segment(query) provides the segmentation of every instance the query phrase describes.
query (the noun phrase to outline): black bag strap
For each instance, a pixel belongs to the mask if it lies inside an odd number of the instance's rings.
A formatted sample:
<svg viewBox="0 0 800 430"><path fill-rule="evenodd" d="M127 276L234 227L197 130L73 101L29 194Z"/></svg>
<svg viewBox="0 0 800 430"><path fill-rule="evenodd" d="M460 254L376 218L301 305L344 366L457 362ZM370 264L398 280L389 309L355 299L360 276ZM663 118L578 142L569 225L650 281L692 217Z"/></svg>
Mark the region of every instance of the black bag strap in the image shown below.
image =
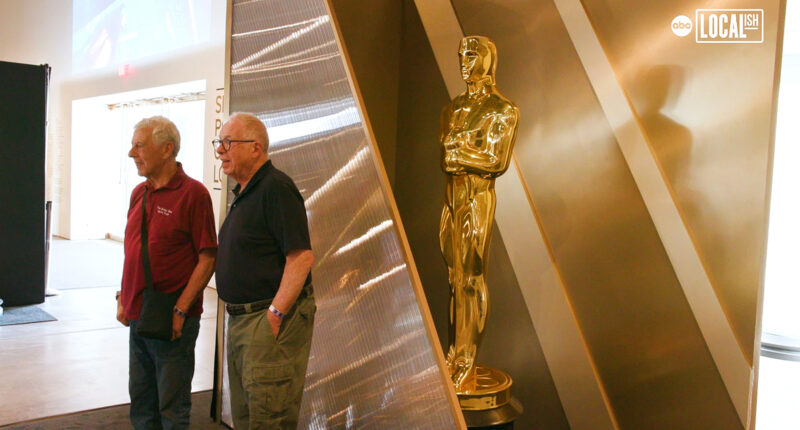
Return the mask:
<svg viewBox="0 0 800 430"><path fill-rule="evenodd" d="M148 246L148 237L146 215L146 202L148 191L147 185L145 189L141 207L142 207L141 238L140 236L141 248L141 258L143 263L145 275L145 289L154 289L152 279L151 267L150 264Z"/></svg>

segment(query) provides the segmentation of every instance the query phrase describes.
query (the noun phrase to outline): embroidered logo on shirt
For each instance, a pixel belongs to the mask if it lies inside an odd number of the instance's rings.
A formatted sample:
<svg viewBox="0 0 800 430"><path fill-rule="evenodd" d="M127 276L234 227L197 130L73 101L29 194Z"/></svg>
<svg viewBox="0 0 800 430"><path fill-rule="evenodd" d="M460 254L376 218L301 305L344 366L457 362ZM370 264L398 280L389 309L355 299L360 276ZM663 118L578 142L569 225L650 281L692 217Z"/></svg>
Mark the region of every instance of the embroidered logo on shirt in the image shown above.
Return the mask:
<svg viewBox="0 0 800 430"><path fill-rule="evenodd" d="M156 208L158 213L163 215L167 216L171 215L173 211L170 209L164 208L160 206L157 206Z"/></svg>

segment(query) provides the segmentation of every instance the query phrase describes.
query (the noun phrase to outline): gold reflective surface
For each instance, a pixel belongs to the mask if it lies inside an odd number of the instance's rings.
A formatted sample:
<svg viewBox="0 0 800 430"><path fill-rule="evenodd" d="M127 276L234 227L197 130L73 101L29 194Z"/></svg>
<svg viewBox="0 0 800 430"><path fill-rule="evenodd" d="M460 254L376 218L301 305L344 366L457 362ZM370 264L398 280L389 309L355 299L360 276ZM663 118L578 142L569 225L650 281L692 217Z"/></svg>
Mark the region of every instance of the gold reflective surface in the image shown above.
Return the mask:
<svg viewBox="0 0 800 430"><path fill-rule="evenodd" d="M520 125L515 154L527 189L574 313L619 428L743 428L742 424L661 241L609 123L584 70L597 65L581 63L559 13L551 2L485 2L477 0L452 0L464 31L490 35L504 55L499 77L506 95L533 119ZM620 2L575 0L578 7L586 9L593 23L583 30L597 33L626 92L634 99L652 94L648 103L632 102L644 125L665 177L672 182L682 175L693 204L684 208L682 192L670 184L723 306L742 346L752 356L759 268L763 254L763 212L769 136L769 106L771 101L776 27L774 3L765 4L765 44L698 46L693 39L676 37L669 28L675 15L693 16L697 7L735 7L732 2ZM645 59L667 66L640 75L641 95L625 82L638 74L634 64ZM723 266L724 278L744 277L734 283L721 283ZM702 230L692 219L703 218ZM669 65L681 63L680 71Z"/></svg>
<svg viewBox="0 0 800 430"><path fill-rule="evenodd" d="M428 328L430 318L425 303L415 292L413 265L407 253L388 185L353 82L332 15L325 0L236 0L232 6L230 54L230 112L247 111L255 113L266 125L270 138L269 152L274 164L293 179L304 198L316 263L312 270L317 309L314 332L298 429L352 428L409 429L458 429L457 402L444 372L443 357Z"/></svg>
<svg viewBox="0 0 800 430"><path fill-rule="evenodd" d="M525 411L514 423L521 428L573 429L588 428L595 430L615 428L603 393L581 335L534 213L518 204L529 200L520 178L518 166L515 160L509 169L496 183L496 192L501 196L496 209L496 229L490 245L489 285L499 286L492 290L492 304L503 312L494 312L485 332L479 360L510 371L515 379L514 396ZM405 128L415 130L402 140L416 143L419 148L408 151L409 155L429 166L439 160L437 148L425 142L438 133L438 121L430 121L423 118L439 118L434 114L420 115L419 111L432 103L436 106L444 104L440 100L454 98L462 92L463 83L452 53L464 35L450 0L414 0L421 27L418 31L426 33L432 51L426 60L437 70L428 65L424 88L418 88L417 81L403 88L406 99L412 101L400 110L409 113ZM431 221L440 211L436 204L424 203L440 200L435 190L419 189L405 200L398 201L406 223L416 227L408 230L415 255L419 252L436 262L441 252L429 239L438 229L438 222L420 222L420 211ZM446 343L449 290L440 287L448 281L445 267L426 265L419 268L432 309L445 309L437 320L441 340ZM463 411L465 420L473 425L491 425L507 421L510 415L519 415L521 408L515 408L513 399L506 406L486 411ZM426 182L440 181L441 175L431 168L412 170L406 173L408 179ZM426 71L424 54L417 57L423 63L415 63L407 69L417 73ZM403 38L412 47L429 45L413 37ZM406 31L415 31L414 22L405 25ZM404 182L399 175L396 184L402 186ZM502 236L510 236L514 241L503 240ZM491 412L494 418L489 418L484 412Z"/></svg>
<svg viewBox="0 0 800 430"><path fill-rule="evenodd" d="M495 83L497 52L493 43L487 37L469 36L462 39L458 52L462 77L467 84L467 90L455 98L443 110L441 116L440 142L442 155L441 166L446 175L445 202L441 216L439 238L442 254L447 265L450 291L448 351L446 358L452 380L459 395L476 391L475 360L487 319L489 307L489 293L486 281L489 245L496 203L494 180L508 169L516 136L520 110L497 90Z"/></svg>
<svg viewBox="0 0 800 430"><path fill-rule="evenodd" d="M767 186L778 23L780 0L754 2L697 0L636 3L636 7L609 7L605 0L583 0L583 4L614 68L621 86L627 92L666 180L674 192L675 199L746 359L752 366L756 331L757 298L766 250ZM698 9L732 9L744 7L763 7L763 43L707 45L695 43L695 33L703 33L698 24L690 36L678 37L667 26L676 15L685 15L694 20ZM661 26L663 31L644 30ZM634 21L640 25L624 25Z"/></svg>
<svg viewBox="0 0 800 430"><path fill-rule="evenodd" d="M413 160L397 170L393 189L435 323L443 349L447 349L449 295L447 267L442 262L441 249L437 240L442 209L442 186L425 186L444 183L444 173L440 170L441 156L435 137L439 135L441 108L465 89L459 72L460 65L455 54L463 36L449 0L437 1L449 7L449 19L445 19L440 12L427 10L428 1L404 0L403 34L401 52L414 52L414 56L404 56L401 65L400 103L399 111L397 160ZM513 267L497 220L507 199L499 189L515 170L513 164L506 173L496 181L496 191L499 197L494 228L489 247L489 270L487 282L491 289L491 315L482 339L478 362L504 371L514 376L513 396L518 400L518 408L511 407L513 401L502 407L489 410L493 418L489 420L477 420L475 415L486 418L483 411L461 411L469 425L488 425L504 422L516 415L515 427L522 429L568 429L569 425L539 343L541 332L534 328ZM455 35L445 43L438 43L428 29L433 29ZM454 68L449 73L438 65L438 58ZM563 367L574 368L565 360L559 360ZM586 401L581 401L581 408L586 411ZM571 386L585 386L576 380ZM442 50L441 57L436 51L439 44ZM452 84L443 82L445 75ZM505 64L501 53L501 68Z"/></svg>
<svg viewBox="0 0 800 430"><path fill-rule="evenodd" d="M474 387L467 392L459 393L459 400L462 410L469 411L482 411L500 407L508 403L511 399L510 389L513 382L510 376L502 371L485 366L479 365L474 365Z"/></svg>

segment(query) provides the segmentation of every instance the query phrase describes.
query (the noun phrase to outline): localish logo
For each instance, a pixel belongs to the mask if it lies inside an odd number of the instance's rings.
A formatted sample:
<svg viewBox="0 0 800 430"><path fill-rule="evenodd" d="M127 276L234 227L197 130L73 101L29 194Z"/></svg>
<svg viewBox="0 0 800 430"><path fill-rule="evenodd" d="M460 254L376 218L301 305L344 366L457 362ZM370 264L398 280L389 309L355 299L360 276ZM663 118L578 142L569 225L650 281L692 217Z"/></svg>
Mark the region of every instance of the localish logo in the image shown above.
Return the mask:
<svg viewBox="0 0 800 430"><path fill-rule="evenodd" d="M696 9L696 28L695 34L697 43L762 43L764 34L764 14L763 9Z"/></svg>
<svg viewBox="0 0 800 430"><path fill-rule="evenodd" d="M693 28L693 24L690 18L683 15L679 15L673 19L671 24L671 28L674 34L678 36L683 37L689 34Z"/></svg>

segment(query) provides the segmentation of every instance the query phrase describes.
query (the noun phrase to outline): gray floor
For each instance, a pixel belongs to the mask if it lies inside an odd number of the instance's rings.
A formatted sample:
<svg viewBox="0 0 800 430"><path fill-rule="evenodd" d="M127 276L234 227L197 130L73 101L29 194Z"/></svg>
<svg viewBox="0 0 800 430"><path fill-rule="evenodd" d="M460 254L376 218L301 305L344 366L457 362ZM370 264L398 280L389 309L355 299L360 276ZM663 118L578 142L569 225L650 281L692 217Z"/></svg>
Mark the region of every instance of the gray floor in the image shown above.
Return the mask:
<svg viewBox="0 0 800 430"><path fill-rule="evenodd" d="M129 405L122 405L50 418L3 427L5 429L12 430L100 430L113 429L118 430L131 429L128 416L129 410ZM227 429L228 427L214 423L209 416L211 397L210 390L193 394L192 398L191 429L196 430L210 430Z"/></svg>
<svg viewBox="0 0 800 430"><path fill-rule="evenodd" d="M128 329L117 322L114 293L118 288L123 254L121 245L108 241L77 241L55 240L51 246L51 279L60 281L61 295L49 297L40 307L58 319L54 321L0 327L0 376L0 426L129 403L127 391ZM214 289L206 288L204 299L205 308L196 350L196 371L192 386L194 392L210 390L212 386L217 297Z"/></svg>
<svg viewBox="0 0 800 430"><path fill-rule="evenodd" d="M119 242L108 240L92 240L74 241L55 238L51 241L48 280L48 287L61 290L65 289L105 287L119 287L121 280L123 257L123 245Z"/></svg>

